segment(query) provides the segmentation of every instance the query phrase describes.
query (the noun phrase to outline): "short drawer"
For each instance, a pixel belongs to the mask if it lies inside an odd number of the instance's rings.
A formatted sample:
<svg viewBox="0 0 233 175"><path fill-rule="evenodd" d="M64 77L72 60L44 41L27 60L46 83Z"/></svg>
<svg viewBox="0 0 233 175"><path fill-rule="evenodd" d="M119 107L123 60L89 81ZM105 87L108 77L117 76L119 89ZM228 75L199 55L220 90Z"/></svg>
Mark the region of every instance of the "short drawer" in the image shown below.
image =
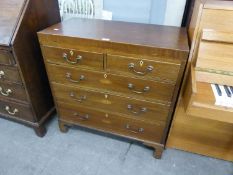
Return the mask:
<svg viewBox="0 0 233 175"><path fill-rule="evenodd" d="M162 81L174 83L176 82L179 72L180 68L180 64L158 61L149 60L140 58L136 58L120 56L116 55L107 55L107 70L113 72L125 73L131 76L139 76L139 77L153 80L158 81Z"/></svg>
<svg viewBox="0 0 233 175"><path fill-rule="evenodd" d="M22 84L22 81L19 73L17 67L7 66L1 66L0 64L0 83L3 82L11 82L15 83Z"/></svg>
<svg viewBox="0 0 233 175"><path fill-rule="evenodd" d="M10 117L14 117L19 119L34 122L33 115L31 108L27 105L18 103L11 102L0 100L0 112L2 115L6 115Z"/></svg>
<svg viewBox="0 0 233 175"><path fill-rule="evenodd" d="M166 103L171 101L173 92L174 90L174 86L170 84L166 83L157 82L126 77L118 75L113 75L113 74L96 71L92 71L81 69L71 68L63 66L51 65L47 66L51 81L63 84L71 85L75 85L81 87L85 87L101 89L101 91L112 91L120 93L124 93L124 95L144 100L161 101Z"/></svg>
<svg viewBox="0 0 233 175"><path fill-rule="evenodd" d="M58 103L58 107L59 109L60 119L66 121L70 123L88 127L94 129L103 130L101 131L106 131L119 135L121 135L139 140L145 140L149 141L160 142L162 138L165 124L163 122L155 124L134 120L116 115L95 110L88 108L84 108L82 107L78 108L69 104L62 103Z"/></svg>
<svg viewBox="0 0 233 175"><path fill-rule="evenodd" d="M57 100L63 102L67 102L75 105L87 107L89 106L98 109L106 110L107 111L121 114L126 115L134 119L144 120L149 122L166 121L168 114L169 106L160 104L147 102L120 96L114 95L106 92L99 92L81 89L76 87L61 85L62 84L53 83L52 86L54 95Z"/></svg>
<svg viewBox="0 0 233 175"><path fill-rule="evenodd" d="M89 67L94 68L98 70L102 70L103 68L103 55L102 53L98 53L83 51L76 50L70 49L59 48L44 46L42 46L43 55L45 59L49 62L58 64L71 65L79 67L84 67L88 68Z"/></svg>
<svg viewBox="0 0 233 175"><path fill-rule="evenodd" d="M10 83L0 83L0 98L7 98L17 100L23 101L27 102L27 97L26 92L23 86L18 84Z"/></svg>
<svg viewBox="0 0 233 175"><path fill-rule="evenodd" d="M0 50L0 64L3 65L11 65L15 64L15 61L13 56L11 52L9 51L4 50Z"/></svg>

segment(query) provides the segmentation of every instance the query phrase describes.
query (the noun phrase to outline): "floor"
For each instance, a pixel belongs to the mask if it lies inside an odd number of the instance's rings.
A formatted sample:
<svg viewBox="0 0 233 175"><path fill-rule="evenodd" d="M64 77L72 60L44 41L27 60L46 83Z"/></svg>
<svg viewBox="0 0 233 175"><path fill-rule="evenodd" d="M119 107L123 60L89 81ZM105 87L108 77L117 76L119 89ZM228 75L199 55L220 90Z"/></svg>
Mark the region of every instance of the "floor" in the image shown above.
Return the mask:
<svg viewBox="0 0 233 175"><path fill-rule="evenodd" d="M152 155L153 150L136 143L106 134L96 133L89 130L85 130L81 128L70 129L68 133L64 134L59 131L56 117L49 122L47 135L43 138L36 137L31 129L15 123L0 119L0 175L233 175L233 163L206 157L181 151L170 149L165 151L161 160L154 159Z"/></svg>

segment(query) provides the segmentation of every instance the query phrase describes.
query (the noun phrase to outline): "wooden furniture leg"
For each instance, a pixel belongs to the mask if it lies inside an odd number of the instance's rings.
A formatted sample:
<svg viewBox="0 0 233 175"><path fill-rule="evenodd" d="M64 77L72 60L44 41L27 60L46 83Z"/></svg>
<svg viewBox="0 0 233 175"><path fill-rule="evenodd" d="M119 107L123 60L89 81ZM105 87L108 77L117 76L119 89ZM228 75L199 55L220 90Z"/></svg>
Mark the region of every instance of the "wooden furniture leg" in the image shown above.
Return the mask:
<svg viewBox="0 0 233 175"><path fill-rule="evenodd" d="M37 136L40 137L44 137L47 131L46 130L45 126L38 126L40 127L35 127L34 130Z"/></svg>
<svg viewBox="0 0 233 175"><path fill-rule="evenodd" d="M157 159L161 159L162 155L164 149L162 148L157 148L159 147L155 148L154 155L155 158Z"/></svg>
<svg viewBox="0 0 233 175"><path fill-rule="evenodd" d="M59 123L59 128L61 132L66 133L67 133L69 129L66 123L62 121L58 121Z"/></svg>
<svg viewBox="0 0 233 175"><path fill-rule="evenodd" d="M144 144L144 145L154 148L154 154L153 154L156 159L161 159L164 148L164 146L159 144L145 143Z"/></svg>

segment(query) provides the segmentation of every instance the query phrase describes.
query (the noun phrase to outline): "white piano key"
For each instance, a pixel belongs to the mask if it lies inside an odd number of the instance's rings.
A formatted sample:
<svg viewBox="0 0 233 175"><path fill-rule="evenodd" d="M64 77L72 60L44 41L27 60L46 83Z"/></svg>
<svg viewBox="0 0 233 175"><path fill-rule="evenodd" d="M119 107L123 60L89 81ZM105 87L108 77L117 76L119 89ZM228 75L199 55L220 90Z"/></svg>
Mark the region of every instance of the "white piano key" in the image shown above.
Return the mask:
<svg viewBox="0 0 233 175"><path fill-rule="evenodd" d="M222 92L223 100L221 105L225 107L231 107L231 98L227 96L227 94L224 88L225 87L221 85L219 86Z"/></svg>
<svg viewBox="0 0 233 175"><path fill-rule="evenodd" d="M223 86L228 97L231 97L231 92L228 87L228 86L225 85Z"/></svg>
<svg viewBox="0 0 233 175"><path fill-rule="evenodd" d="M231 86L230 85L230 89L233 95L233 87Z"/></svg>
<svg viewBox="0 0 233 175"><path fill-rule="evenodd" d="M214 94L215 100L215 105L221 105L222 101L221 103L222 97L223 96L219 96L219 95L214 84L211 84L212 90Z"/></svg>
<svg viewBox="0 0 233 175"><path fill-rule="evenodd" d="M222 96L222 93L220 89L218 84L213 84L215 85L215 89L216 89L219 96Z"/></svg>
<svg viewBox="0 0 233 175"><path fill-rule="evenodd" d="M230 89L231 97L231 108L233 108L233 88L232 90L230 86L228 86L229 91Z"/></svg>

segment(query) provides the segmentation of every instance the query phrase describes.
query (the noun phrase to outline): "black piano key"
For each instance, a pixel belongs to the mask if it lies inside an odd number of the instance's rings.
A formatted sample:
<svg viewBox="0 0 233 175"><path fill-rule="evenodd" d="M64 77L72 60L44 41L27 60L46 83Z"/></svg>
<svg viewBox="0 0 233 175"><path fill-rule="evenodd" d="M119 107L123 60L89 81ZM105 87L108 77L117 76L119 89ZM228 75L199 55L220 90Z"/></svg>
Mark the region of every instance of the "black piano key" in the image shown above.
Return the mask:
<svg viewBox="0 0 233 175"><path fill-rule="evenodd" d="M222 96L222 92L218 84L215 84L215 87L219 96Z"/></svg>
<svg viewBox="0 0 233 175"><path fill-rule="evenodd" d="M231 97L231 93L227 86L225 84L224 87L226 93L228 97Z"/></svg>
<svg viewBox="0 0 233 175"><path fill-rule="evenodd" d="M231 85L230 88L232 95L233 93L233 87Z"/></svg>

